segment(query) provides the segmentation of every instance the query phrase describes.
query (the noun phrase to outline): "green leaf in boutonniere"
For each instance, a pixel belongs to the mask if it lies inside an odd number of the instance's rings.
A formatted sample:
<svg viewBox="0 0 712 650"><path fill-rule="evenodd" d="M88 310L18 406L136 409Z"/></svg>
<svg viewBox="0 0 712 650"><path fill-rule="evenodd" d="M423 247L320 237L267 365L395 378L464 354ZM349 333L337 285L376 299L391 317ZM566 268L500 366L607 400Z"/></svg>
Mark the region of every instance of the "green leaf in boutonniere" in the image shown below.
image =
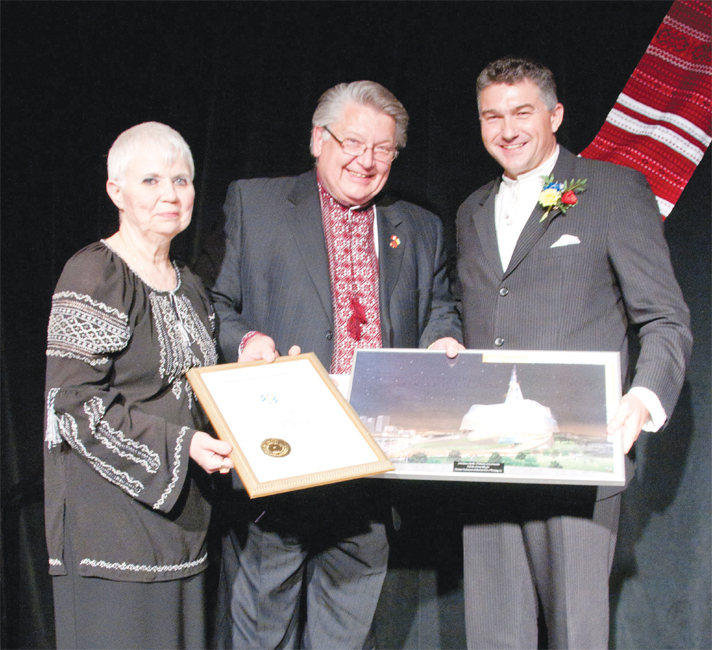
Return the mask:
<svg viewBox="0 0 712 650"><path fill-rule="evenodd" d="M554 181L553 174L548 176L543 177L544 182L544 186L539 196L538 202L546 211L539 221L542 222L547 218L552 210L559 210L564 216L569 209L578 203L578 194L586 190L586 185L587 179L582 179L567 181L563 183Z"/></svg>

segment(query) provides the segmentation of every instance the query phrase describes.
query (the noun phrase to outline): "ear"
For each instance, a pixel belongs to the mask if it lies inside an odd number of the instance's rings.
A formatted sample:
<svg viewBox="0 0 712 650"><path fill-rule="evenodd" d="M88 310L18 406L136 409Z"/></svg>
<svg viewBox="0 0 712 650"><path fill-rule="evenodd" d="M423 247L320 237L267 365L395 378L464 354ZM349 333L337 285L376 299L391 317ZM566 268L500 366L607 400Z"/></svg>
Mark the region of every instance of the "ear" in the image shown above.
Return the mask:
<svg viewBox="0 0 712 650"><path fill-rule="evenodd" d="M312 155L318 159L322 151L323 141L322 137L323 133L323 127L315 126L312 132Z"/></svg>
<svg viewBox="0 0 712 650"><path fill-rule="evenodd" d="M110 179L106 181L106 189L107 193L112 201L117 207L121 211L123 211L124 203L123 192L117 181Z"/></svg>
<svg viewBox="0 0 712 650"><path fill-rule="evenodd" d="M563 120L564 112L564 108L561 103L557 103L551 115L551 119L552 133L556 133L558 130Z"/></svg>

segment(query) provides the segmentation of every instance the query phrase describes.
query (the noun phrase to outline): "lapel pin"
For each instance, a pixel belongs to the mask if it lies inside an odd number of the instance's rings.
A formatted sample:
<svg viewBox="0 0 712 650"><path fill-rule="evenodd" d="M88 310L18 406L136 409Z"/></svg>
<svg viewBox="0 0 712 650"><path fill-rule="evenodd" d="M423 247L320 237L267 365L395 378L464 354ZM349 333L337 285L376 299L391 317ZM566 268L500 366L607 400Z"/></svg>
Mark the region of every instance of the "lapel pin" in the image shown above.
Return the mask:
<svg viewBox="0 0 712 650"><path fill-rule="evenodd" d="M395 249L401 244L400 240L396 235L392 235L391 237L390 244L389 244L391 248Z"/></svg>

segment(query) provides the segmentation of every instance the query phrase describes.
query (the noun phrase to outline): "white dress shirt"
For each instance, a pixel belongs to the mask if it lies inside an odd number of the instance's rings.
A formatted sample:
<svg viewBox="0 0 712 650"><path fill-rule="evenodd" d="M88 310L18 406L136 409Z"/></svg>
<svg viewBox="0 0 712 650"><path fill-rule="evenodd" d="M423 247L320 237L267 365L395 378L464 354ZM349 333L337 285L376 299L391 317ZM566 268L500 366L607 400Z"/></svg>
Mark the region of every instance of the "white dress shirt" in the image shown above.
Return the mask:
<svg viewBox="0 0 712 650"><path fill-rule="evenodd" d="M520 175L515 179L511 179L504 175L495 202L495 222L499 252L503 270L507 269L519 237L526 223L537 204L539 196L543 188L543 177L551 174L558 158L559 150L558 144L554 154L539 167L529 172Z"/></svg>

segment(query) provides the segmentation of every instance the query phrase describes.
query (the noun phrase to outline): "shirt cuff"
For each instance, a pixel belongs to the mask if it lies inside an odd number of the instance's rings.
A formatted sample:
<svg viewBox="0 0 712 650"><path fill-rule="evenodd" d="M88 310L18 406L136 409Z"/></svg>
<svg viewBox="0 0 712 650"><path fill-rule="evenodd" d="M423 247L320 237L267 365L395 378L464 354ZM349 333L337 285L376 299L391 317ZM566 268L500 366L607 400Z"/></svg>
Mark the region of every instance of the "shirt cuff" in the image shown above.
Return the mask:
<svg viewBox="0 0 712 650"><path fill-rule="evenodd" d="M258 331L250 331L244 335L240 343L238 350L238 361L242 354L246 345L257 335L262 334Z"/></svg>
<svg viewBox="0 0 712 650"><path fill-rule="evenodd" d="M667 415L657 395L650 389L641 386L637 386L629 389L629 394L633 395L639 399L647 409L649 413L649 417L643 425L642 430L649 432L656 432L661 428L667 419Z"/></svg>

